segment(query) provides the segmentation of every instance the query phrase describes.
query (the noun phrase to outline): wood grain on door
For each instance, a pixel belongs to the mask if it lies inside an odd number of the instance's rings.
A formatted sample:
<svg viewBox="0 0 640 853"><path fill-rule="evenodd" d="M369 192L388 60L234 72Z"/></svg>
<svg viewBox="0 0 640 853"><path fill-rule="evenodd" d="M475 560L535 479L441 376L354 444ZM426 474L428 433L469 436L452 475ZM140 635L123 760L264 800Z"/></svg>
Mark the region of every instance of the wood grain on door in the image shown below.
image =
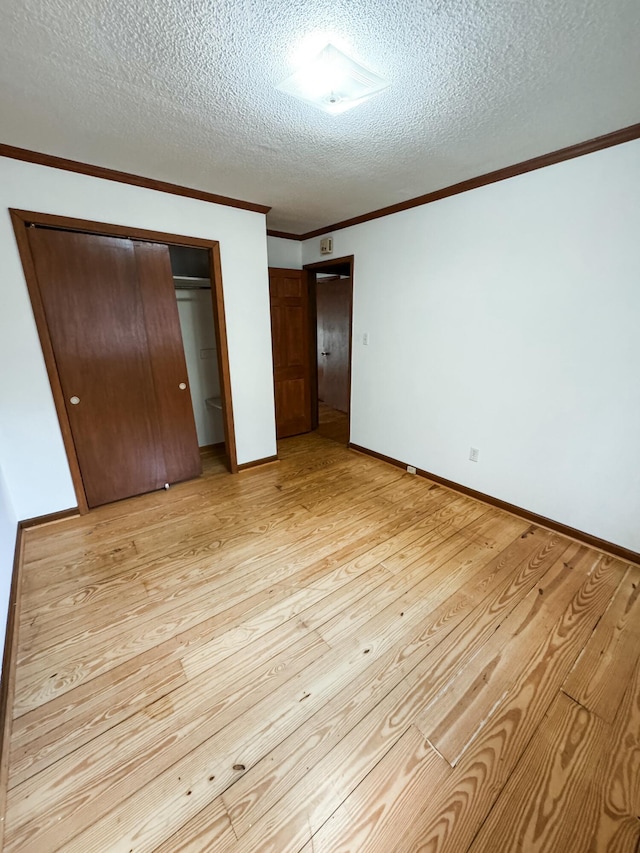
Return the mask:
<svg viewBox="0 0 640 853"><path fill-rule="evenodd" d="M166 482L171 483L193 478L202 474L202 466L194 417L183 343L168 246L161 244L135 242L134 246L140 289L144 312L151 367L159 416L159 423L166 469Z"/></svg>
<svg viewBox="0 0 640 853"><path fill-rule="evenodd" d="M349 376L352 290L351 279L330 278L329 280L318 277L316 284L317 322L318 399L332 408L345 413L349 412L350 399Z"/></svg>
<svg viewBox="0 0 640 853"><path fill-rule="evenodd" d="M156 306L148 291L155 279L159 294L173 282L162 280L167 271L156 268L161 252L151 251L127 239L36 227L27 230L49 332L89 507L157 489L178 478L172 448L184 440L166 441L166 436L177 423L165 399L164 381L181 367L168 364L168 347L158 349L159 329L167 310L162 296ZM169 321L162 329L168 339L175 338L176 330ZM170 460L170 477L165 453Z"/></svg>
<svg viewBox="0 0 640 853"><path fill-rule="evenodd" d="M306 274L299 270L270 269L269 273L276 418L277 437L282 438L311 430L310 365L308 296Z"/></svg>

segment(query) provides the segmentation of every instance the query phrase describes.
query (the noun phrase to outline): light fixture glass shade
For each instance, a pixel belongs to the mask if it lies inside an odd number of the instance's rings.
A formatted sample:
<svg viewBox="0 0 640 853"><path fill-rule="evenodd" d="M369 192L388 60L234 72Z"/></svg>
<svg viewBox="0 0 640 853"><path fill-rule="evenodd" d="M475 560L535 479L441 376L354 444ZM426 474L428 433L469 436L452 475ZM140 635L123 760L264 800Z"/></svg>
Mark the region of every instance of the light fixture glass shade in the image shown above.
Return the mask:
<svg viewBox="0 0 640 853"><path fill-rule="evenodd" d="M335 114L341 113L361 103L391 85L385 79L356 62L333 45L329 43L316 57L280 84L277 88L328 113Z"/></svg>

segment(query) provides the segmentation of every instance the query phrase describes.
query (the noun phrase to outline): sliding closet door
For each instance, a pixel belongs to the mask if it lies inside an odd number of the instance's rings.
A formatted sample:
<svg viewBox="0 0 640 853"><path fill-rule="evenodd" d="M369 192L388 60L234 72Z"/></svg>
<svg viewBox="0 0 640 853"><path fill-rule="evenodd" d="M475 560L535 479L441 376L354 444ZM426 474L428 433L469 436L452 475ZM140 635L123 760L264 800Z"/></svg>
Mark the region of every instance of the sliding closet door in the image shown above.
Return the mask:
<svg viewBox="0 0 640 853"><path fill-rule="evenodd" d="M168 477L165 455L163 409L165 402L163 371L164 356L152 358L146 324L154 325L152 299L144 297L148 286L141 286L139 276L145 265L145 254L130 240L39 228L29 228L29 238L44 309L88 503L94 506L163 487L164 483L182 477ZM185 377L175 384L175 394L189 399ZM176 334L169 326L167 335ZM151 315L147 321L145 306Z"/></svg>
<svg viewBox="0 0 640 853"><path fill-rule="evenodd" d="M172 272L169 250L166 245L136 242L134 246L152 370L158 408L160 413L160 429L166 468L166 482L171 483L199 476L202 471L201 458L188 380L186 361Z"/></svg>

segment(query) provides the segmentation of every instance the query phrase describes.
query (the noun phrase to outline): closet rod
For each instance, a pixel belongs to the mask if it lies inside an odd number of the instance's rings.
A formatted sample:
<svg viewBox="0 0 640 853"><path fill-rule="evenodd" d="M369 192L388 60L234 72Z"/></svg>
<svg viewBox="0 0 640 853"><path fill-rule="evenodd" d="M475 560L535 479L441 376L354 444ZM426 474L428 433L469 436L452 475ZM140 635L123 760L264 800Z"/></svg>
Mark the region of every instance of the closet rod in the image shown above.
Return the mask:
<svg viewBox="0 0 640 853"><path fill-rule="evenodd" d="M206 285L184 284L175 284L174 286L176 290L211 290L211 285Z"/></svg>

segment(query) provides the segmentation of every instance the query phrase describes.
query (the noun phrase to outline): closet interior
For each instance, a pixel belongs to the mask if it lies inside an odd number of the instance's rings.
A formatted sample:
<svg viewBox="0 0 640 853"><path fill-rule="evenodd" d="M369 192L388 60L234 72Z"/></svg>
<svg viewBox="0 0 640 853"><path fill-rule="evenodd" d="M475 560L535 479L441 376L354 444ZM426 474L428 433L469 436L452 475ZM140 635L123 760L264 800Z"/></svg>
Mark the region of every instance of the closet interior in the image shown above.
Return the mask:
<svg viewBox="0 0 640 853"><path fill-rule="evenodd" d="M155 490L201 475L203 455L224 454L224 466L237 471L218 242L129 228L12 209L12 216L80 511Z"/></svg>
<svg viewBox="0 0 640 853"><path fill-rule="evenodd" d="M221 453L225 451L225 441L218 350L214 325L209 251L200 248L184 246L169 246L171 264L188 375L199 447Z"/></svg>

